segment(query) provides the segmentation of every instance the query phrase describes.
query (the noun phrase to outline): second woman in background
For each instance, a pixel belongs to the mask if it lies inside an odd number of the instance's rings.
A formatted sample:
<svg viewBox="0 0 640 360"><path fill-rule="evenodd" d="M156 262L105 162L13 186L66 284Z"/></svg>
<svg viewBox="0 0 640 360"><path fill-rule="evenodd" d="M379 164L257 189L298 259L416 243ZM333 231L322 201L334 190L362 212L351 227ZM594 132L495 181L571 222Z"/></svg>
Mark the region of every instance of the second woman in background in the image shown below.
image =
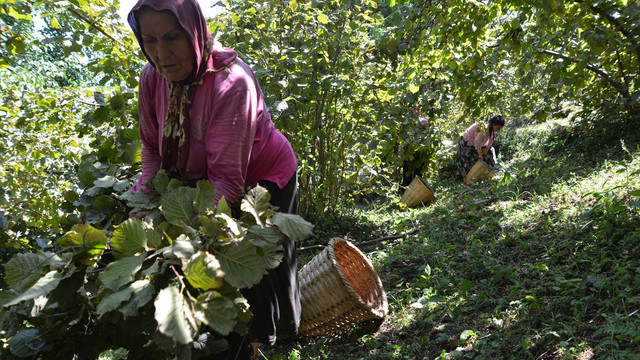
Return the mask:
<svg viewBox="0 0 640 360"><path fill-rule="evenodd" d="M456 167L454 173L454 177L462 180L477 161L483 160L491 167L495 166L495 160L490 150L494 142L497 133L501 130L505 123L504 118L500 115L493 115L489 120L487 124L477 122L468 127L460 138L458 144Z"/></svg>

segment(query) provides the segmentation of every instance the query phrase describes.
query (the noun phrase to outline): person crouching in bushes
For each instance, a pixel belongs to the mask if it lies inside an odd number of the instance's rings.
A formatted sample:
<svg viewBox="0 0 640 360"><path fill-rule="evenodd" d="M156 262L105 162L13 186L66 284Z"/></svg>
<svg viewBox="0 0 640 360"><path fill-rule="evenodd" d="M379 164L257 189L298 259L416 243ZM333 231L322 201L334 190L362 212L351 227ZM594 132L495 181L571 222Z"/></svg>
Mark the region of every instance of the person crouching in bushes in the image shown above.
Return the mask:
<svg viewBox="0 0 640 360"><path fill-rule="evenodd" d="M422 177L422 172L429 159L429 151L412 150L406 152L405 156L411 155L412 159L405 158L403 161L402 176L402 182L401 184L402 188L406 188L411 183L415 176L419 176ZM416 125L419 132L426 136L425 131L429 124L429 122L427 118L421 115L421 110L419 106L414 106L412 119L419 125ZM418 139L414 139L415 146L420 147L423 140L424 139L420 138Z"/></svg>
<svg viewBox="0 0 640 360"><path fill-rule="evenodd" d="M505 123L504 118L500 115L491 116L487 124L476 122L466 129L464 133L460 138L458 145L456 165L454 175L456 179L463 179L478 160L483 160L491 167L495 166L495 159L489 152L497 134L501 130Z"/></svg>

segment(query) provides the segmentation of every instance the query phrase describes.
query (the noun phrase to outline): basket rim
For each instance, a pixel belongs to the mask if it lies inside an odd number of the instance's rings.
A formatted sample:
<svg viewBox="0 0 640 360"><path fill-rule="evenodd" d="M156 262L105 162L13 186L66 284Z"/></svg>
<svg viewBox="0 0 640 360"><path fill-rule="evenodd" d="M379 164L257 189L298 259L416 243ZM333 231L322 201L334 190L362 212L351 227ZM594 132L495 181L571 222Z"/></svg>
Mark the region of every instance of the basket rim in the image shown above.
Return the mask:
<svg viewBox="0 0 640 360"><path fill-rule="evenodd" d="M405 189L400 201L406 204L410 207L416 207L420 205L425 205L430 202L434 201L436 198L435 193L428 183L418 175L415 175L412 181Z"/></svg>
<svg viewBox="0 0 640 360"><path fill-rule="evenodd" d="M388 311L387 306L388 303L386 294L380 278L375 271L375 269L367 257L351 242L343 238L335 237L330 240L329 245L330 250L328 253L332 268L335 270L341 281L341 284L350 295L355 295L355 299L357 299L358 304L380 317L385 317ZM382 299L381 304L381 309L372 307L364 301L360 295L353 289L342 270L340 265L337 260L335 253L335 246L337 242L342 242L357 253L366 263L369 268L375 275L376 281L376 285L381 291L381 295Z"/></svg>
<svg viewBox="0 0 640 360"><path fill-rule="evenodd" d="M415 175L414 179L416 179L416 178L430 191L434 194L436 194L435 193L428 183L421 177L419 175Z"/></svg>
<svg viewBox="0 0 640 360"><path fill-rule="evenodd" d="M487 171L493 176L493 169L486 161L482 160L477 160L464 177L463 180L467 185L471 180L476 180L480 177L486 177L485 175Z"/></svg>

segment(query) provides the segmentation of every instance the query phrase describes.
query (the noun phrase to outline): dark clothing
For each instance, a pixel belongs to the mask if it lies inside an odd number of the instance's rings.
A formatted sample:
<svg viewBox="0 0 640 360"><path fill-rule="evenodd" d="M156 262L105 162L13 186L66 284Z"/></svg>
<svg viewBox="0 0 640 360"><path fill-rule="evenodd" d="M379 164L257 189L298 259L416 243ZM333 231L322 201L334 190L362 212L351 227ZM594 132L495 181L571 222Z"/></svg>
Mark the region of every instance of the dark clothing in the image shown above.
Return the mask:
<svg viewBox="0 0 640 360"><path fill-rule="evenodd" d="M283 244L284 252L283 260L277 268L268 270L268 274L264 276L260 283L249 289L243 289L242 293L249 302L251 310L254 314L250 328L251 341L272 345L276 342L276 335L296 336L300 324L301 316L300 293L298 284L297 261L295 244L290 239L286 239ZM279 212L296 214L297 210L296 202L297 184L297 179L295 175L283 189L279 189L275 183L263 180L258 183L267 189L271 195L270 203L277 208Z"/></svg>
<svg viewBox="0 0 640 360"><path fill-rule="evenodd" d="M413 153L405 154L405 156L411 154L414 159L403 159L402 176L402 180L401 184L402 188L406 188L413 180L417 176L422 177L422 172L430 157L429 152L424 149L414 151ZM429 124L428 119L419 115L413 115L417 121L417 128L423 137L427 135L425 130ZM416 141L421 142L422 138L415 140Z"/></svg>
<svg viewBox="0 0 640 360"><path fill-rule="evenodd" d="M249 328L249 335L243 336L233 333L228 336L229 350L225 353L219 355L215 359L236 360L245 360L250 359L250 342L258 342L269 345L273 345L278 337L296 336L301 319L300 292L298 282L297 261L295 244L289 239L285 239L283 246L284 250L283 259L279 266L274 269L270 269L260 282L251 288L240 291L247 300L254 315ZM278 185L272 182L263 180L258 184L267 189L271 196L270 204L278 208L279 213L297 213L297 177L295 173L294 175L283 189L279 189Z"/></svg>
<svg viewBox="0 0 640 360"><path fill-rule="evenodd" d="M478 152L474 146L470 146L465 140L464 137L460 137L458 144L457 152L456 167L454 171L454 177L457 179L463 179L478 160ZM492 151L488 151L486 155L483 156L483 160L491 167L495 166L495 162Z"/></svg>
<svg viewBox="0 0 640 360"><path fill-rule="evenodd" d="M413 180L417 176L422 177L422 170L423 164L425 160L422 158L418 157L411 161L407 160L403 162L403 179L401 184L403 188L408 186Z"/></svg>

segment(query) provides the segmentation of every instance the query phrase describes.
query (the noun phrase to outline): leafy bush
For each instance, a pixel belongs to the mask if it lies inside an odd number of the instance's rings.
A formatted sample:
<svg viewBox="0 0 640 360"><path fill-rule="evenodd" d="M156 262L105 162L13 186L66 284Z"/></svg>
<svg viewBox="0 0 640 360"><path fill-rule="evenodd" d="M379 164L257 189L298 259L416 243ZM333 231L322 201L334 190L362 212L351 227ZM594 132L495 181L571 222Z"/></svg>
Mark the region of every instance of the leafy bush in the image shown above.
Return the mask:
<svg viewBox="0 0 640 360"><path fill-rule="evenodd" d="M128 192L120 197L128 206L140 209L146 216L142 219L132 217L114 227L112 231L101 230L89 224L78 224L56 241L54 248L17 254L4 265L9 290L1 291L3 339L7 345L1 354L3 359L22 358L56 359L73 357L94 358L106 350L122 347L130 349L129 359L164 358L168 355L189 359L224 351L227 346L224 336L232 332L246 334L252 313L240 290L257 284L267 272L281 262L282 240L287 237L296 242L311 234L312 225L297 215L278 213L269 207L269 193L262 187L254 188L242 199L239 218L232 218L232 211L223 198L214 209L211 204L215 196L215 187L207 180L200 180L195 188L187 186L161 172L151 181L156 196L149 197L140 191L134 194Z"/></svg>

